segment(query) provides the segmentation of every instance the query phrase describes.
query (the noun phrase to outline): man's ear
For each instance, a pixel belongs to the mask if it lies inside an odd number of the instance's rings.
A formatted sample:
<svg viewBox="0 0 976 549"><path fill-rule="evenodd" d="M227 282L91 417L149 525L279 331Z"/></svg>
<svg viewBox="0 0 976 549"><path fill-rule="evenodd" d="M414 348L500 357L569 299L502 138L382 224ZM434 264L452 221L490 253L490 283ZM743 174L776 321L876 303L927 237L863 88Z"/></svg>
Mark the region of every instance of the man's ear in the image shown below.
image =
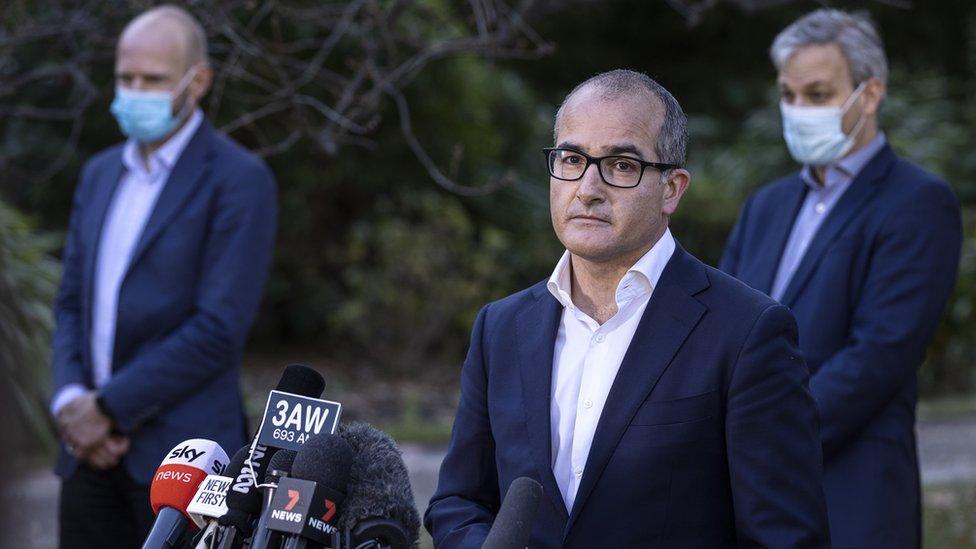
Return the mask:
<svg viewBox="0 0 976 549"><path fill-rule="evenodd" d="M673 215L689 185L691 179L690 172L682 168L671 169L662 184L665 185L663 196L662 212L669 216Z"/></svg>
<svg viewBox="0 0 976 549"><path fill-rule="evenodd" d="M866 81L865 88L863 93L865 98L864 109L865 115L872 116L876 115L886 94L886 85L878 77L872 77Z"/></svg>
<svg viewBox="0 0 976 549"><path fill-rule="evenodd" d="M195 104L199 103L209 90L213 79L213 69L207 64L201 64L196 66L194 74L188 86L191 101Z"/></svg>

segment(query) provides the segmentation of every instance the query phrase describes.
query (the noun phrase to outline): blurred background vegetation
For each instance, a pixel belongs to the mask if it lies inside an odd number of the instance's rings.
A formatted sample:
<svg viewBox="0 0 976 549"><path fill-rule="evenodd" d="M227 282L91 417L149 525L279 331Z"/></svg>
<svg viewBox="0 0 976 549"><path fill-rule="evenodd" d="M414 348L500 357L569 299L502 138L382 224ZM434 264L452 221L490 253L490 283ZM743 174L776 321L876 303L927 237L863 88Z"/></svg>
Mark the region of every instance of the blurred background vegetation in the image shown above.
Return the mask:
<svg viewBox="0 0 976 549"><path fill-rule="evenodd" d="M398 414L422 438L426 418L452 411L457 373L474 315L481 305L548 276L561 250L549 226L547 182L540 149L551 144L551 116L572 85L597 72L623 66L648 73L674 93L690 116L692 186L673 223L682 246L714 265L745 196L758 186L795 169L781 138L769 44L778 31L801 14L822 5L868 10L882 29L893 71L881 122L896 150L947 179L964 203L966 240L958 286L921 376L924 396L964 395L974 391L976 355L976 154L972 153L976 123L976 1L635 1L555 0L531 2L475 1L256 2L228 1L183 3L205 23L212 40L212 55L225 75L220 98L204 105L214 123L251 148L263 151L278 178L281 210L275 264L248 352L249 386L265 390L263 368L303 359L328 371L332 388L347 388L352 412L368 419ZM49 364L50 306L58 272L56 261L79 169L93 153L121 140L111 115L113 42L127 19L154 3L143 1L75 2L48 0L8 0L0 9L0 352L11 402L42 433ZM459 39L469 46L430 56L388 88L365 98L360 119L349 109L350 132L309 121L327 110L248 118L260 85L248 76L276 70L255 63L242 73L241 36L272 49L283 36L314 46L328 39L321 27L301 18L301 8L346 15L353 8L364 12L326 60L327 69L350 80L365 60L387 60ZM292 50L295 63L312 62L315 48ZM340 105L334 88L318 88L328 106ZM464 188L439 185L431 165ZM389 29L364 24L396 12ZM501 181L494 193L465 192ZM404 105L409 105L410 135L403 131ZM410 138L422 145L430 163L420 158ZM494 28L497 42L481 49ZM289 124L309 130L289 133Z"/></svg>

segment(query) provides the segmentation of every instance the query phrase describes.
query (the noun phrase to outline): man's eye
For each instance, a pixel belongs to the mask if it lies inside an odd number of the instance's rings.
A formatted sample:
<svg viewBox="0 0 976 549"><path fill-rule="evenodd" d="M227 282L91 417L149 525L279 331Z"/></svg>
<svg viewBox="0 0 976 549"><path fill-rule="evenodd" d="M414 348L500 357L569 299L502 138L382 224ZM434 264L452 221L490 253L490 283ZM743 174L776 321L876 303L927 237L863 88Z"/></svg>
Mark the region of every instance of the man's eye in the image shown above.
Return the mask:
<svg viewBox="0 0 976 549"><path fill-rule="evenodd" d="M583 161L582 157L577 155L568 155L563 157L563 163L574 164L578 164Z"/></svg>
<svg viewBox="0 0 976 549"><path fill-rule="evenodd" d="M614 169L621 172L633 171L637 169L635 164L631 162L623 161L618 161L614 163Z"/></svg>

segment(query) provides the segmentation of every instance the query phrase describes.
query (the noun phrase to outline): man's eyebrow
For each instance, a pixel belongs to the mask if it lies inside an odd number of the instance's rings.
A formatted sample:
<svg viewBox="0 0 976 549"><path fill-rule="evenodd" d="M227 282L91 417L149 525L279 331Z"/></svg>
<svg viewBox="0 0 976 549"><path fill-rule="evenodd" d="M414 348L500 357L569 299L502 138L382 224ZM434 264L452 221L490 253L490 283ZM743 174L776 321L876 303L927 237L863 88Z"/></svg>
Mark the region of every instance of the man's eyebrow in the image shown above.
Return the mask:
<svg viewBox="0 0 976 549"><path fill-rule="evenodd" d="M630 154L634 155L640 159L643 159L644 155L635 145L628 143L606 146L606 155L615 155ZM582 146L574 142L565 141L558 144L556 148L563 148L572 149L583 152L586 152Z"/></svg>
<svg viewBox="0 0 976 549"><path fill-rule="evenodd" d="M629 153L634 155L643 160L643 153L633 144L626 143L622 144L612 145L607 148L608 154L613 155L617 155Z"/></svg>

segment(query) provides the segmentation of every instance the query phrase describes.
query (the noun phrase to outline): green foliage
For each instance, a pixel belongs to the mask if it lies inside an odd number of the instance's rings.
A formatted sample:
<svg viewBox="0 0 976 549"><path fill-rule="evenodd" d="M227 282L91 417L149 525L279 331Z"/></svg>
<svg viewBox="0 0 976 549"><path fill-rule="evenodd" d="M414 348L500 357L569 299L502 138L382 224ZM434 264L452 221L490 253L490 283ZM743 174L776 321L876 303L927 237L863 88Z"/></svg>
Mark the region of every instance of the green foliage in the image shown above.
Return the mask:
<svg viewBox="0 0 976 549"><path fill-rule="evenodd" d="M49 255L60 239L34 233L26 218L0 200L0 364L3 374L2 393L6 429L4 434L14 446L35 451L53 449L53 430L47 409L50 366L50 339L53 323L50 305L53 300L59 275L58 263Z"/></svg>

